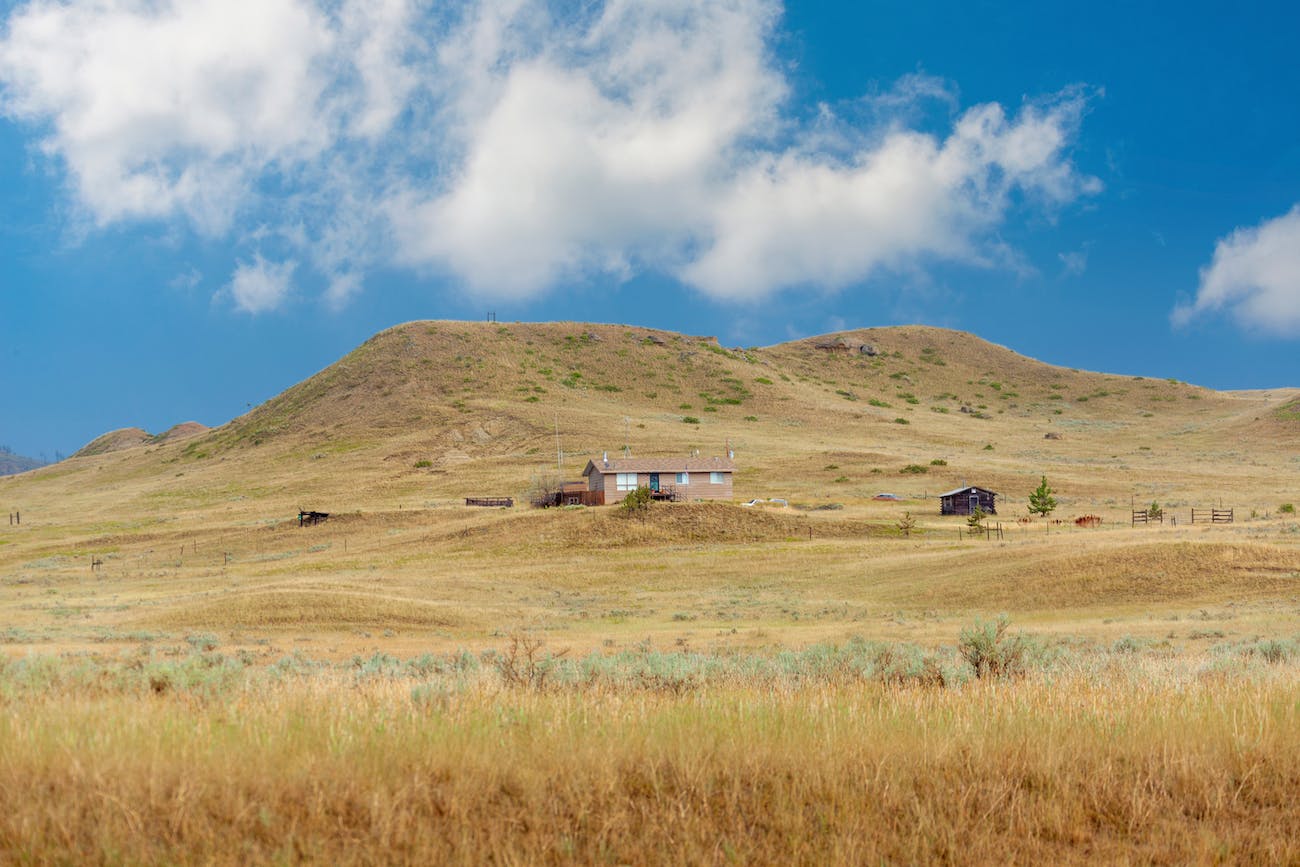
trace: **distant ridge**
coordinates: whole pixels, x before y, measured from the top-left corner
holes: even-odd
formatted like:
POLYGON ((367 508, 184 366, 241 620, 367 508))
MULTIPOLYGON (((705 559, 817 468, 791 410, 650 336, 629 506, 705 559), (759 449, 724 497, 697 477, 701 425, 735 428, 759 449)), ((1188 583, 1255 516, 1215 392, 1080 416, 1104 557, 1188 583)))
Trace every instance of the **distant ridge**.
POLYGON ((44 466, 46 462, 41 460, 16 454, 4 448, 0 448, 0 476, 12 475, 24 472, 44 466))
POLYGON ((98 437, 76 452, 72 457, 85 457, 101 455, 152 443, 158 443, 183 439, 207 432, 211 428, 198 422, 188 421, 173 426, 161 434, 153 435, 138 427, 123 428, 106 433, 98 437))
POLYGON ((98 437, 73 454, 73 458, 101 455, 141 445, 149 441, 151 435, 141 428, 131 427, 111 431, 98 437))

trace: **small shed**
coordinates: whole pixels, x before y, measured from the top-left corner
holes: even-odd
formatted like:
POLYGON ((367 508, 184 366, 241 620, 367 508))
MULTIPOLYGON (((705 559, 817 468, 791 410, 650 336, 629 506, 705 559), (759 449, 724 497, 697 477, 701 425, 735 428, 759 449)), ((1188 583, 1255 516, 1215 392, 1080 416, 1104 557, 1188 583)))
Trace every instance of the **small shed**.
POLYGON ((966 486, 940 495, 942 515, 970 515, 978 508, 987 514, 996 514, 995 500, 997 496, 995 492, 976 486, 966 486))
POLYGON ((554 507, 570 505, 596 506, 605 504, 604 491, 590 491, 585 480, 563 482, 560 490, 553 492, 545 499, 534 504, 554 507))

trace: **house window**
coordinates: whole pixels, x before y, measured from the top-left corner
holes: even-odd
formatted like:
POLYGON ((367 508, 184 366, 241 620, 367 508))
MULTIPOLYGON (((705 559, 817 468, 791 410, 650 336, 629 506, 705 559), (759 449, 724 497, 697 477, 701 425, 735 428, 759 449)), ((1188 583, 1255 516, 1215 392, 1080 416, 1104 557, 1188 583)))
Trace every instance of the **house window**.
POLYGON ((676 484, 679 485, 685 486, 689 485, 689 472, 680 472, 676 474, 676 484))
POLYGON ((631 491, 636 490, 638 486, 636 473, 618 473, 616 476, 616 489, 619 491, 631 491))
POLYGON ((720 472, 710 472, 710 484, 720 485, 724 483, 724 473, 720 472))

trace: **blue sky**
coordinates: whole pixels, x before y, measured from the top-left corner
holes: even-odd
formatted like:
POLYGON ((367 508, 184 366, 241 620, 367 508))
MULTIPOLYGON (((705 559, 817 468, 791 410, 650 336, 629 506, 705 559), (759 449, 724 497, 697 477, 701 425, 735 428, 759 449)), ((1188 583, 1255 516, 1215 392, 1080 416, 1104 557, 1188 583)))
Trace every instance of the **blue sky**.
POLYGON ((1293 57, 1300 16, 1293 4, 1092 4, 1067 12, 1047 4, 642 0, 635 2, 338 0, 68 0, 0 4, 0 362, 5 370, 0 442, 28 455, 69 453, 106 430, 135 424, 155 432, 186 419, 219 425, 332 362, 380 328, 419 318, 615 321, 718 336, 727 344, 759 345, 845 328, 917 322, 959 328, 1057 365, 1182 379, 1222 389, 1300 386, 1300 66, 1293 57))

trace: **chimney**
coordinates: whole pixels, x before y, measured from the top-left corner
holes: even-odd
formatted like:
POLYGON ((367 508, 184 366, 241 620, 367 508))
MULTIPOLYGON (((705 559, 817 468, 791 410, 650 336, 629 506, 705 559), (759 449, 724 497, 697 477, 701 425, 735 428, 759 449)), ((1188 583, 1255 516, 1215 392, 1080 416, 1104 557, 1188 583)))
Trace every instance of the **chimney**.
POLYGON ((602 456, 603 463, 606 468, 608 467, 608 454, 606 450, 602 456))

